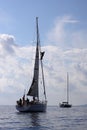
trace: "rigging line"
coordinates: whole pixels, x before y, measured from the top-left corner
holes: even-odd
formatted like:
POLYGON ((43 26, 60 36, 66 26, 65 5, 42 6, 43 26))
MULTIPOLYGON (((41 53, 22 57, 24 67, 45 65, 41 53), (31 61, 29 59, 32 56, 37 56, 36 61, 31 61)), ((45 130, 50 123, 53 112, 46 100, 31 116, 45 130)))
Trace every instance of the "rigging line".
POLYGON ((46 95, 45 86, 44 75, 43 68, 43 64, 42 60, 40 60, 41 62, 42 73, 43 85, 44 89, 45 101, 46 99, 46 95))

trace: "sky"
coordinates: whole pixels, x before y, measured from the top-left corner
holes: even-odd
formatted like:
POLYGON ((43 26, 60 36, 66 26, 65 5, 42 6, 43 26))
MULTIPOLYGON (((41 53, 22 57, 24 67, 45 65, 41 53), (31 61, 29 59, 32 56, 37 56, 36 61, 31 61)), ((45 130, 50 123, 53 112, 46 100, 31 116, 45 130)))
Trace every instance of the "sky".
POLYGON ((37 16, 39 21, 39 25, 40 41, 42 46, 42 50, 45 51, 45 55, 43 61, 46 90, 48 105, 59 105, 59 102, 66 101, 67 71, 69 74, 69 98, 71 105, 78 105, 87 104, 87 14, 86 16, 87 8, 87 0, 36 0, 7 0, 9 1, 4 0, 0 0, 0 105, 15 105, 17 100, 22 96, 26 90, 26 94, 31 84, 33 75, 33 68, 35 52, 36 34, 36 18, 37 16))

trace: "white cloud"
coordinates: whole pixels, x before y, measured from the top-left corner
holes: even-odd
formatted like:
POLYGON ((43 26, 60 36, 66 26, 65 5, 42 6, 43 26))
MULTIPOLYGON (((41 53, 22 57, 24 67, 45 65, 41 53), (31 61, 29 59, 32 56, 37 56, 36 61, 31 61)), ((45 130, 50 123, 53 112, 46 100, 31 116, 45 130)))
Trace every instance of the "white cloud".
POLYGON ((77 27, 80 27, 80 23, 81 25, 80 21, 77 20, 70 16, 62 16, 64 17, 59 17, 55 20, 54 24, 50 30, 48 31, 47 36, 47 44, 48 42, 52 45, 56 45, 63 48, 83 48, 87 47, 87 30, 83 29, 84 30, 78 29, 77 31, 77 27), (74 27, 74 31, 73 29, 74 27))
POLYGON ((67 36, 65 34, 64 27, 64 23, 66 23, 62 20, 57 19, 54 24, 54 27, 48 32, 47 36, 49 41, 54 42, 52 43, 58 42, 60 44, 61 41, 62 43, 65 36, 67 36))
POLYGON ((14 44, 15 43, 15 39, 13 35, 4 34, 0 34, 0 43, 4 43, 8 44, 6 43, 10 44, 14 44))
MULTIPOLYGON (((44 66, 45 80, 47 94, 48 104, 54 105, 58 105, 58 103, 64 100, 65 100, 66 94, 66 73, 69 72, 70 82, 70 101, 74 104, 86 104, 87 102, 87 62, 87 58, 86 37, 86 33, 84 36, 84 31, 80 30, 80 34, 78 30, 71 33, 68 33, 68 31, 66 31, 66 22, 67 24, 71 23, 70 24, 78 23, 78 21, 74 20, 70 17, 65 17, 60 20, 57 20, 54 27, 50 32, 49 35, 49 39, 51 43, 53 41, 57 44, 53 45, 50 45, 42 47, 42 50, 45 50, 44 62, 44 66), (70 45, 65 41, 68 41, 67 40, 69 36, 69 41, 71 41, 70 45), (71 44, 74 48, 69 48, 71 44), (79 48, 78 46, 76 43, 79 43, 79 48), (84 43, 83 45, 82 47, 82 43, 84 43)), ((1 95, 0 100, 0 104, 15 104, 16 100, 21 97, 25 89, 29 89, 32 80, 33 72, 34 55, 35 47, 33 46, 19 46, 15 44, 15 40, 14 36, 5 34, 1 34, 0 37, 0 93, 1 95)))
MULTIPOLYGON (((55 70, 58 69, 60 70, 56 73, 60 75, 60 77, 63 77, 67 71, 69 71, 72 78, 70 79, 71 81, 72 94, 73 96, 72 103, 74 100, 74 103, 82 103, 86 101, 85 98, 87 99, 86 95, 87 91, 86 87, 87 83, 86 81, 87 75, 87 66, 86 68, 87 62, 86 64, 87 58, 87 38, 87 32, 83 27, 83 31, 81 28, 77 30, 77 27, 80 27, 80 21, 74 19, 70 16, 65 16, 61 17, 58 17, 55 21, 54 25, 50 31, 48 32, 47 37, 47 41, 52 44, 50 45, 54 45, 57 47, 54 52, 55 52, 53 58, 55 59, 51 60, 53 59, 50 60, 56 65, 52 65, 55 66, 55 70), (83 96, 84 94, 83 99, 82 99, 77 102, 78 101, 73 98, 79 99, 81 99, 77 97, 83 96), (58 57, 58 61, 56 61, 55 57, 58 57), (60 50, 62 51, 60 53, 59 49, 60 50), (74 27, 74 31, 73 29, 72 27, 74 27), (61 47, 63 49, 60 49, 61 47), (58 67, 58 68, 56 67, 57 65, 58 67), (75 28, 76 26, 76 30, 75 28), (59 65, 58 63, 59 61, 59 65)), ((62 86, 59 81, 65 81, 63 80, 58 80, 58 82, 57 84, 60 86, 62 86)), ((58 98, 60 99, 60 94, 58 98)), ((59 91, 62 93, 60 89, 59 91)), ((53 78, 53 79, 57 79, 55 78, 53 78)), ((57 82, 53 83, 54 84, 57 82)), ((63 94, 64 96, 64 91, 63 94)), ((54 75, 56 75, 55 73, 54 75)), ((58 79, 58 76, 57 78, 58 79)))
POLYGON ((45 48, 49 50, 47 50, 47 54, 46 68, 46 83, 49 88, 48 94, 49 93, 51 92, 52 93, 47 95, 50 95, 49 98, 54 96, 53 100, 50 101, 50 103, 52 103, 57 102, 54 104, 56 104, 63 99, 64 100, 65 100, 66 92, 65 94, 66 86, 66 73, 69 72, 70 78, 70 88, 71 92, 70 93, 73 104, 76 104, 87 103, 87 102, 84 102, 85 100, 83 96, 83 99, 81 99, 83 102, 80 102, 80 98, 78 102, 78 100, 74 100, 74 97, 77 97, 82 94, 83 95, 87 98, 86 93, 87 95, 87 81, 86 83, 87 75, 87 49, 78 49, 62 50, 57 47, 53 46, 51 47, 49 46, 45 48), (49 54, 51 53, 51 55, 49 54), (50 53, 49 52, 50 50, 50 53))
MULTIPOLYGON (((1 52, 0 54, 3 55, 3 53, 7 54, 11 54, 10 55, 14 53, 14 48, 16 45, 15 44, 15 40, 14 36, 6 34, 0 34, 0 47, 1 49, 2 47, 1 52), (2 44, 3 44, 3 45, 2 46, 2 44)), ((5 54, 5 56, 6 56, 6 55, 5 54)))
MULTIPOLYGON (((61 49, 56 46, 51 46, 45 46, 41 49, 45 50, 46 53, 44 59, 45 82, 46 86, 47 96, 48 100, 48 104, 58 104, 60 101, 65 100, 66 92, 66 74, 68 70, 70 77, 70 96, 73 104, 82 104, 86 103, 84 99, 84 97, 87 98, 87 87, 86 89, 87 84, 86 80, 87 78, 87 74, 86 76, 87 70, 86 64, 87 58, 87 49, 73 49, 65 50, 61 49), (75 100, 74 98, 78 99, 80 96, 80 95, 84 95, 83 100, 81 96, 81 100, 82 101, 75 100)), ((9 44, 10 46, 13 46, 14 55, 10 55, 8 54, 12 52, 6 53, 5 53, 4 49, 8 49, 2 44, 4 43, 0 43, 0 88, 0 92, 2 96, 0 100, 3 100, 4 103, 10 104, 14 104, 18 97, 22 96, 24 89, 29 89, 32 80, 33 70, 34 54, 31 53, 34 52, 35 48, 36 47, 27 46, 23 47, 19 46, 15 46, 14 41, 13 44, 9 44), (9 95, 13 96, 12 97, 10 100, 10 97, 9 95), (9 100, 9 103, 6 101, 9 100), (7 96, 7 100, 6 97, 6 95, 7 96), (3 55, 2 53, 3 50, 3 55)), ((7 46, 8 44, 8 42, 7 41, 7 46)))
POLYGON ((80 21, 73 19, 71 16, 67 15, 69 16, 63 16, 62 18, 58 18, 60 22, 65 23, 70 23, 75 24, 73 23, 78 23, 80 21), (61 20, 60 21, 60 19, 61 19, 61 20))

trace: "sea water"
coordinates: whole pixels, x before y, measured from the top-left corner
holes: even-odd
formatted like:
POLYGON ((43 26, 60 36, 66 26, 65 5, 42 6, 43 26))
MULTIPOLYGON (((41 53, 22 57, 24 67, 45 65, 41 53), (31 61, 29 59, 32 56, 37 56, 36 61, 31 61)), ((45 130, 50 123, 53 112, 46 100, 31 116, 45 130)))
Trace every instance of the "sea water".
POLYGON ((80 107, 64 108, 60 108, 57 106, 49 106, 47 107, 47 111, 43 113, 40 112, 36 113, 21 113, 16 111, 15 106, 0 106, 0 130, 87 130, 87 107, 80 107))

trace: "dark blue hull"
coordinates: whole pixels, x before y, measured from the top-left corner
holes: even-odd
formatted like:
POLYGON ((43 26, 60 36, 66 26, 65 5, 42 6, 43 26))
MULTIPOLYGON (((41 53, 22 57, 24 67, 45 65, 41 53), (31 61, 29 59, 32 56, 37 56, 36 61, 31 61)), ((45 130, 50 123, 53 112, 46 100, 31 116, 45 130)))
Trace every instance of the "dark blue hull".
POLYGON ((21 105, 16 105, 16 109, 20 112, 45 112, 47 107, 47 103, 45 102, 40 102, 33 104, 28 104, 27 106, 27 104, 20 106, 21 105))

